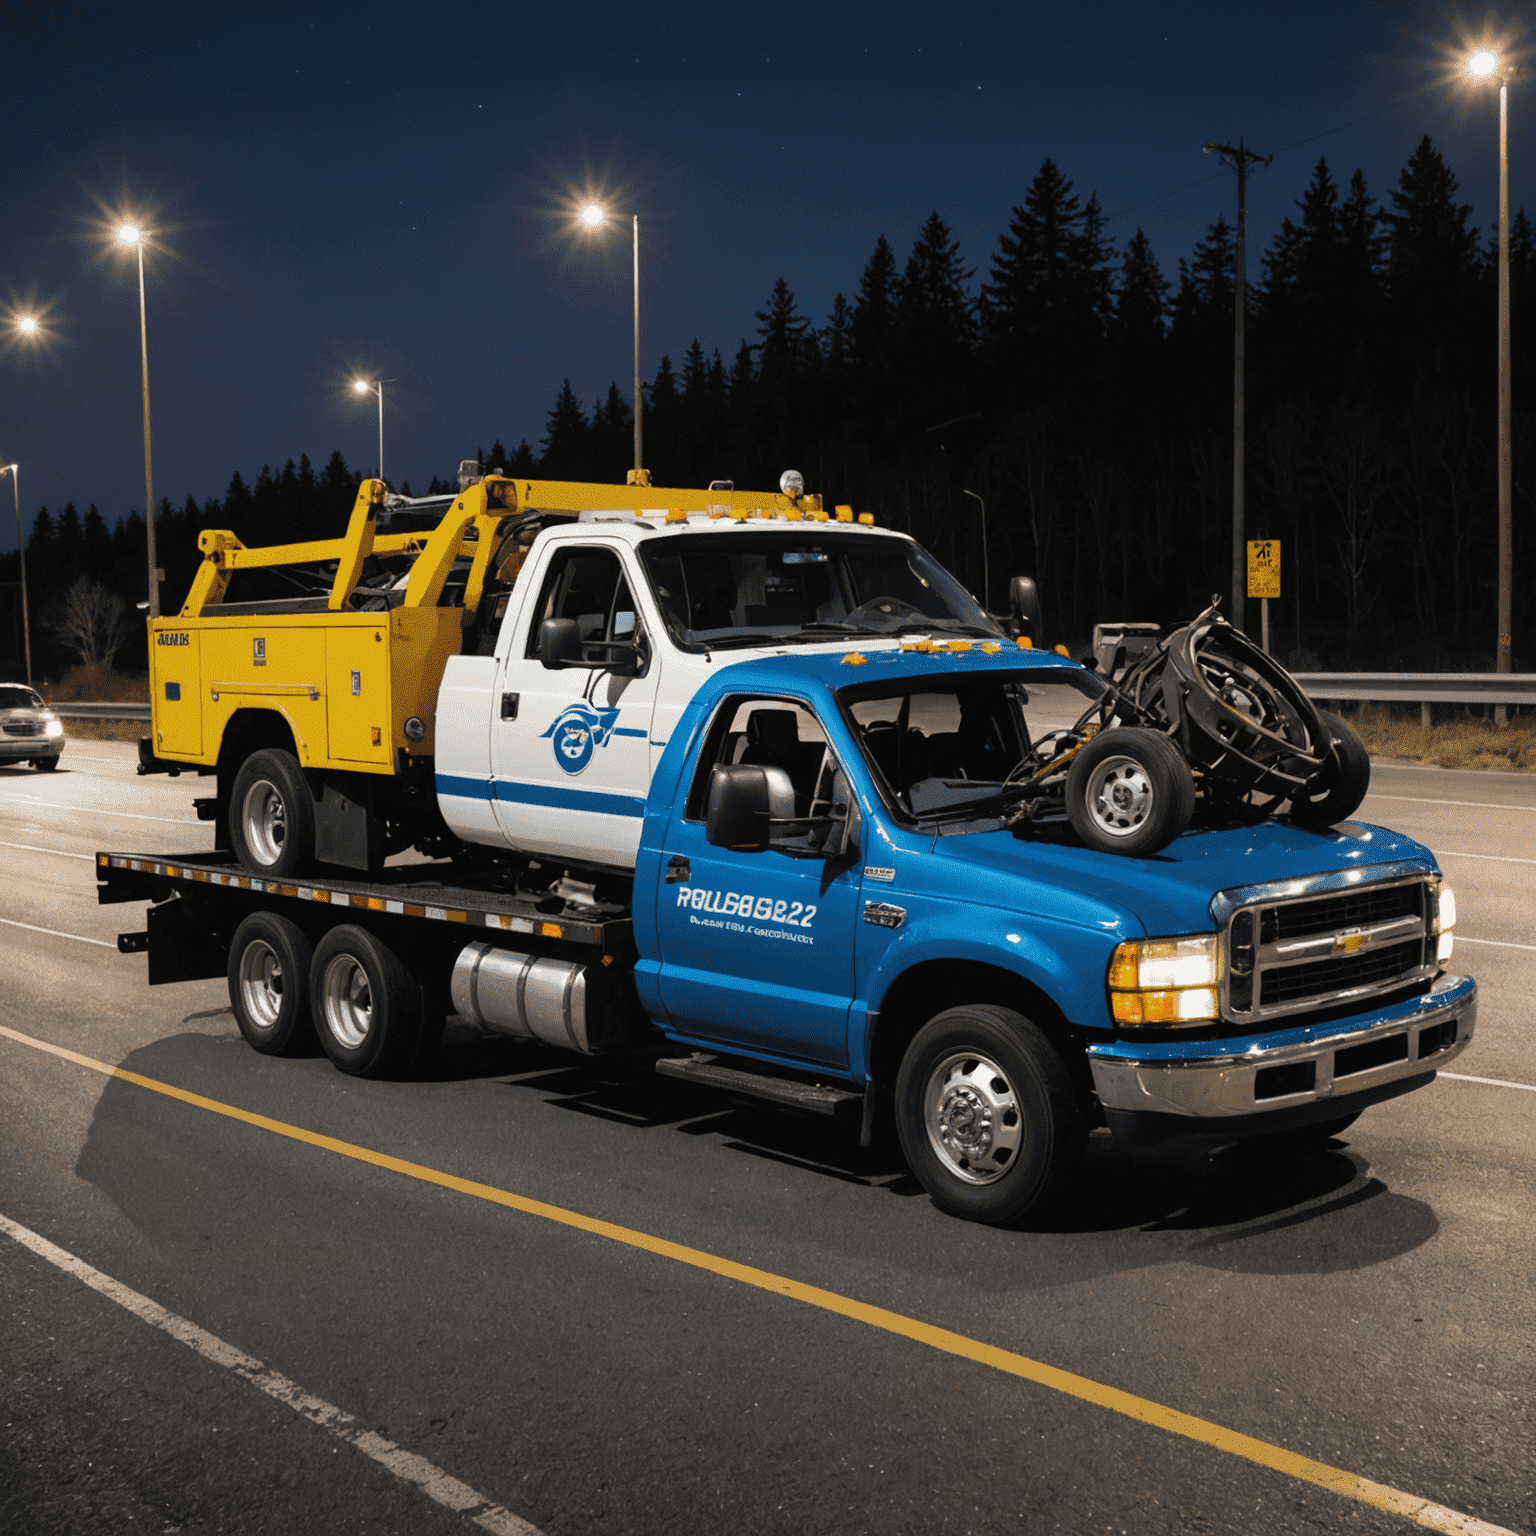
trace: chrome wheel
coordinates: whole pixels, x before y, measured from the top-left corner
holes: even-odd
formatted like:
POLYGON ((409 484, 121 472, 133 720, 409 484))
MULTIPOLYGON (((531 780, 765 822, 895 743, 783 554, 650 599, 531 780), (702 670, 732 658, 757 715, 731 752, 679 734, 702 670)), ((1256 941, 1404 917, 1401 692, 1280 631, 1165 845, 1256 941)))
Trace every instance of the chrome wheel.
POLYGON ((950 1173, 971 1185, 992 1183, 1004 1174, 1020 1146, 1023 1125, 1014 1089, 998 1065, 983 1055, 969 1053, 950 1055, 941 1060, 928 1079, 923 1098, 923 1119, 932 1149, 950 1173))
POLYGON ((1086 809, 1093 823, 1105 835, 1118 838, 1129 837, 1140 829, 1153 809, 1155 794, 1146 766, 1127 755, 1107 758, 1095 766, 1085 788, 1086 809))
POLYGON ((344 953, 333 957, 324 972, 321 987, 321 999, 326 1026, 339 1044, 348 1049, 359 1048, 369 1036, 373 1020, 372 992, 366 971, 356 958, 344 953))
POLYGON ((249 785, 241 809, 241 820, 245 843, 252 856, 265 867, 277 864, 281 857, 287 832, 285 803, 280 789, 269 779, 261 778, 249 785))
POLYGON ((272 947, 264 941, 257 940, 246 945, 239 959, 238 982, 245 1011, 253 1024, 265 1029, 273 1028, 278 1022, 284 999, 284 977, 280 959, 272 947))

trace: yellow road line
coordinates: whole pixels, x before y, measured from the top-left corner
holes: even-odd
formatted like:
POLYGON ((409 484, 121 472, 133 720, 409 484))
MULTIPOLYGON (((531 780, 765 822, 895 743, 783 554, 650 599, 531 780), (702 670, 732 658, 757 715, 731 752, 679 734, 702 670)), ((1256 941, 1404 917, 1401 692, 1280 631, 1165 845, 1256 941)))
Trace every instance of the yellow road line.
POLYGON ((831 1313, 1042 1386, 1211 1447, 1404 1518, 1429 1530, 1461 1536, 1516 1536, 1508 1530, 1197 1417, 1076 1374, 873 1305, 694 1248, 275 1120, 111 1065, 0 1025, 0 1035, 102 1074, 304 1144, 663 1257, 831 1313))

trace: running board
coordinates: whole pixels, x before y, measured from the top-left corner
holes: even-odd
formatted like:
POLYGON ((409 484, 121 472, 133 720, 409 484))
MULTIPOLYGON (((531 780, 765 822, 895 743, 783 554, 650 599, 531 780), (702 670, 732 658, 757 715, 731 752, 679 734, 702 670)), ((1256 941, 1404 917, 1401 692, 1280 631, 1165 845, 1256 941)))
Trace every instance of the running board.
POLYGON ((727 1093, 764 1100, 786 1108, 830 1116, 844 1103, 862 1101, 864 1095, 857 1090, 807 1082, 762 1071, 724 1065, 719 1058, 705 1053, 697 1053, 686 1057, 659 1059, 655 1070, 661 1075, 690 1082, 727 1093))

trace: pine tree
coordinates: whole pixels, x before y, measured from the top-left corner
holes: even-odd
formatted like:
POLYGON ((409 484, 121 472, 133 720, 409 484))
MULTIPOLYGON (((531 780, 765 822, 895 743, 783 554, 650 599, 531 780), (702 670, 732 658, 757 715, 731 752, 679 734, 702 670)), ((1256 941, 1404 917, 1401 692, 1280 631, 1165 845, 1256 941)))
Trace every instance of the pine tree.
POLYGON ((662 413, 669 411, 676 403, 679 397, 678 385, 669 357, 664 354, 658 367, 656 376, 649 388, 647 399, 648 415, 652 412, 662 413))
POLYGON ((1144 231, 1139 227, 1127 247, 1121 270, 1119 289, 1115 297, 1112 330, 1117 340, 1130 351, 1137 352, 1156 347, 1164 338, 1170 285, 1158 266, 1144 231))
POLYGON ((1402 318, 1426 319, 1432 313, 1444 317, 1465 298, 1477 268, 1476 234, 1466 224, 1472 205, 1455 202, 1459 184, 1426 134, 1410 157, 1390 198, 1394 210, 1383 217, 1388 229, 1387 276, 1388 293, 1402 318))
POLYGON ((756 312, 760 342, 756 350, 759 354, 758 375, 766 389, 782 388, 794 382, 806 371, 809 351, 814 347, 808 320, 800 314, 793 293, 781 276, 776 282, 766 310, 756 312))
POLYGON ((827 377, 840 380, 847 371, 852 345, 852 311, 843 294, 838 292, 827 323, 818 336, 818 347, 827 377))
POLYGON ((590 427, 568 378, 563 383, 554 405, 550 411, 546 431, 541 443, 540 472, 546 477, 556 479, 580 479, 585 472, 583 467, 589 447, 590 427))
POLYGON ((526 439, 522 439, 507 464, 508 473, 514 477, 526 478, 535 475, 537 462, 532 449, 526 439))
POLYGON ((708 392, 708 369, 699 341, 695 338, 685 354, 682 379, 682 391, 685 398, 694 403, 702 403, 708 392))
POLYGON ((896 306, 899 283, 894 253, 882 233, 861 277, 859 291, 851 316, 850 339, 854 367, 864 378, 883 376, 890 364, 894 347, 896 306))
POLYGON ((1235 296, 1235 239, 1233 230, 1221 214, 1207 230, 1205 238, 1196 244, 1192 261, 1179 260, 1180 284, 1173 305, 1174 326, 1189 325, 1232 316, 1235 296))

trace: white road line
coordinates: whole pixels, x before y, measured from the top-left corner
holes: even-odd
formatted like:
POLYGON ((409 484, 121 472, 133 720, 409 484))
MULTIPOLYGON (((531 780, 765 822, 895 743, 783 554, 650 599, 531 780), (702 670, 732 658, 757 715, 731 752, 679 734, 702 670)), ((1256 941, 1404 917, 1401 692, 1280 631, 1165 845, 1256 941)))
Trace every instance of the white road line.
POLYGON ((1507 941, 1495 941, 1483 939, 1473 938, 1456 933, 1455 938, 1457 943, 1481 944, 1496 947, 1504 947, 1525 950, 1536 951, 1536 945, 1515 943, 1507 941))
POLYGON ((1464 1081, 1527 1091, 1536 1092, 1536 1085, 1530 1085, 1489 1078, 1440 1071, 1437 1075, 1441 1077, 1464 1081))
POLYGON ((76 853, 30 845, 4 841, 0 841, 0 846, 18 849, 25 851, 33 851, 58 856, 84 860, 93 862, 93 855, 76 853))
POLYGON ((295 1383, 258 1360, 99 1271, 30 1230, 0 1215, 0 1231, 126 1310, 202 1355, 351 1445, 442 1506, 469 1516, 473 1523, 496 1536, 541 1536, 536 1528, 424 1459, 362 1427, 350 1413, 304 1391, 295 1383))
POLYGON ((196 821, 179 818, 170 818, 134 813, 117 812, 91 806, 79 806, 27 796, 8 796, 6 801, 34 805, 52 810, 73 813, 86 812, 90 814, 112 816, 120 818, 156 821, 180 825, 199 825, 196 821))
POLYGON ((117 947, 115 943, 49 929, 13 920, 0 918, 0 924, 45 934, 97 945, 115 950, 117 947))
POLYGON ((1425 804, 1536 812, 1536 805, 1515 805, 1405 796, 1379 792, 1370 791, 1367 798, 1375 798, 1425 804))
POLYGON ((1497 856, 1460 852, 1453 852, 1442 850, 1436 850, 1436 856, 1466 858, 1487 861, 1512 862, 1519 864, 1529 864, 1536 865, 1536 859, 1526 859, 1509 856, 1497 856))

